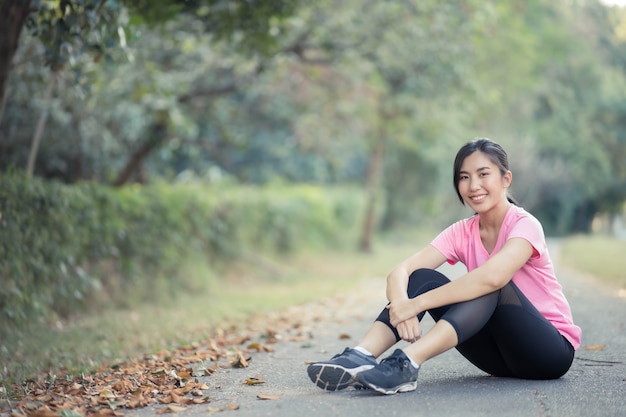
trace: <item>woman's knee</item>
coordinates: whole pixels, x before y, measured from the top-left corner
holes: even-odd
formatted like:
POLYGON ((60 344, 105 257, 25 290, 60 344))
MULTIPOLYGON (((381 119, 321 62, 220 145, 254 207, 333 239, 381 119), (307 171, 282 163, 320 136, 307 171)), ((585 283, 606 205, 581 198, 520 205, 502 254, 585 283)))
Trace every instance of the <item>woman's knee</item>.
POLYGON ((422 279, 440 275, 445 277, 444 275, 437 271, 433 269, 427 268, 421 268, 414 271, 410 274, 409 279, 422 279))
POLYGON ((413 298, 414 297, 422 294, 433 289, 437 288, 450 282, 450 279, 438 271, 426 268, 421 268, 412 272, 409 277, 408 290, 407 290, 409 297, 413 298))

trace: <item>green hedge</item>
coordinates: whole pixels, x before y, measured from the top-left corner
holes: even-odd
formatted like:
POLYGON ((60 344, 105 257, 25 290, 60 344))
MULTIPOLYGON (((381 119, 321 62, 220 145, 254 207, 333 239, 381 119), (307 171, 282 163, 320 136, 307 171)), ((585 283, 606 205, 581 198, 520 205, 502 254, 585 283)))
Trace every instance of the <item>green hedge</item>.
POLYGON ((363 206, 363 194, 357 190, 324 188, 312 186, 276 186, 268 187, 153 184, 149 186, 130 186, 117 189, 91 183, 70 186, 6 173, 0 180, 0 321, 17 324, 33 318, 57 314, 64 315, 84 311, 86 303, 97 293, 106 293, 113 298, 124 297, 127 288, 150 290, 154 276, 164 277, 174 286, 181 279, 185 261, 200 256, 211 265, 223 265, 249 251, 287 253, 306 249, 337 247, 355 244, 363 206))

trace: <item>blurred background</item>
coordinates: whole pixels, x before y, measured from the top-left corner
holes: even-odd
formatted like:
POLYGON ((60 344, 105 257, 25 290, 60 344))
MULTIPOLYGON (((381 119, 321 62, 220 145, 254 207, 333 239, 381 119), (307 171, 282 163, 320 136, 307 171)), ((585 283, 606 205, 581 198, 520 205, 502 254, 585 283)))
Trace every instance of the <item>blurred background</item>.
POLYGON ((626 10, 619 4, 594 0, 394 0, 284 0, 4 0, 0 2, 0 216, 2 248, 0 270, 2 320, 14 331, 35 317, 47 323, 105 304, 133 306, 136 299, 153 302, 157 294, 196 291, 209 276, 225 276, 238 261, 274 279, 294 275, 281 265, 291 255, 327 250, 374 254, 378 238, 403 235, 417 250, 421 241, 407 230, 436 231, 469 212, 459 204, 452 185, 452 161, 459 146, 475 137, 490 137, 506 148, 514 175, 512 195, 541 221, 548 236, 600 233, 624 240, 626 188, 626 10))

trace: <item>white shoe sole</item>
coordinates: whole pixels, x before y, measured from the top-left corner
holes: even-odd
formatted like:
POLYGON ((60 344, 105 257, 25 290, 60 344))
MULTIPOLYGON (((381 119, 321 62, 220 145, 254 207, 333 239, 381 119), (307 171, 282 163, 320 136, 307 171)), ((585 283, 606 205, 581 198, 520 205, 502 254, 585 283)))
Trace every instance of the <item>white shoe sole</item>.
POLYGON ((387 388, 376 386, 372 384, 364 384, 365 386, 378 392, 387 395, 392 395, 394 394, 408 392, 416 390, 417 386, 417 381, 412 381, 414 382, 409 382, 398 386, 393 388, 387 388))
POLYGON ((342 390, 351 386, 357 387, 361 385, 355 378, 358 373, 373 368, 375 365, 364 365, 360 367, 349 369, 341 366, 324 363, 313 363, 307 368, 307 372, 311 381, 315 383, 319 388, 329 391, 335 391, 342 390))

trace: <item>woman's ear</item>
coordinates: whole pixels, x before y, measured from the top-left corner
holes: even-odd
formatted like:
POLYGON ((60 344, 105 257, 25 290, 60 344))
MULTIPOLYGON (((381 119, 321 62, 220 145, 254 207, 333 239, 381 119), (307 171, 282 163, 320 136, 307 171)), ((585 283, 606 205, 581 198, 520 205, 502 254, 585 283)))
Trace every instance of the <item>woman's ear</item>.
POLYGON ((510 187, 510 186, 512 182, 512 173, 509 169, 503 176, 504 186, 506 188, 510 187))

